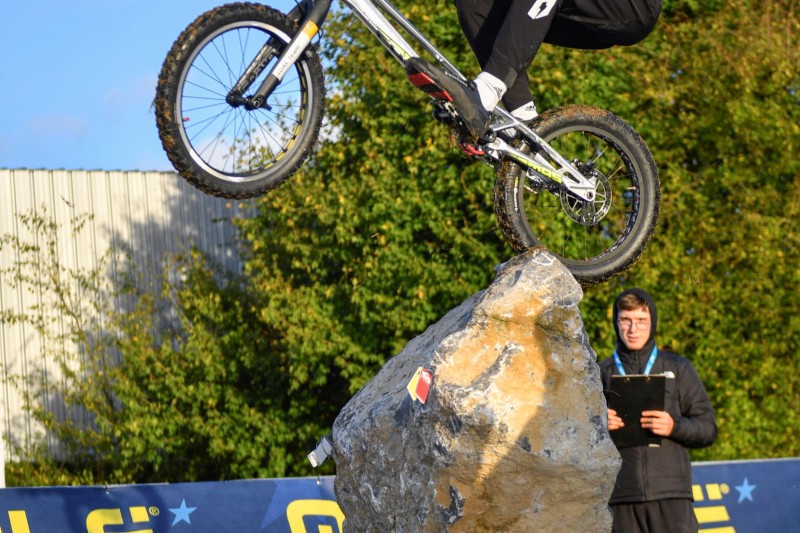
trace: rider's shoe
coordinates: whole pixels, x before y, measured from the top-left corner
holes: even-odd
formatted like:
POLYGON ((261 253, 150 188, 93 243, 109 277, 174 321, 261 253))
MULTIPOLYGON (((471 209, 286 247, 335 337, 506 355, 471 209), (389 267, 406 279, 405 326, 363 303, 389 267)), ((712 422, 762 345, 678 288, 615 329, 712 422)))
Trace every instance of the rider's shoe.
POLYGON ((478 91, 472 86, 453 77, 441 69, 418 57, 412 57, 405 62, 405 70, 408 78, 412 83, 435 99, 448 101, 453 103, 470 134, 477 138, 487 131, 491 118, 491 113, 483 107, 478 91))
MULTIPOLYGON (((530 102, 512 111, 511 112, 512 116, 526 126, 530 128, 538 116, 538 112, 533 101, 530 102)), ((513 139, 520 133, 513 127, 501 131, 500 134, 509 139, 513 139)))

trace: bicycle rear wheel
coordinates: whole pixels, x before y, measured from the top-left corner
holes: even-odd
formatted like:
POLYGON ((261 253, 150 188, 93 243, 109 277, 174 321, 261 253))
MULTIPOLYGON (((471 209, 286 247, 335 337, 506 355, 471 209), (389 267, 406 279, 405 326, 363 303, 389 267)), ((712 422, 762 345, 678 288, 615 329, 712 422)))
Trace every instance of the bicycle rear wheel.
POLYGON ((226 100, 231 90, 259 52, 266 46, 268 61, 248 90, 255 92, 283 49, 298 30, 296 23, 280 12, 259 4, 236 3, 222 6, 201 15, 180 35, 165 59, 159 78, 155 104, 157 124, 162 144, 172 164, 182 177, 209 194, 230 198, 248 198, 260 195, 278 186, 295 172, 309 156, 318 137, 323 116, 324 98, 324 81, 320 61, 314 50, 310 48, 285 76, 264 106, 248 110, 244 105, 232 105, 226 100))
POLYGON ((596 198, 588 203, 569 194, 564 187, 530 178, 522 168, 511 161, 503 161, 497 172, 495 186, 495 208, 500 229, 514 251, 518 253, 532 246, 543 246, 559 258, 583 286, 604 281, 630 267, 641 254, 653 232, 659 211, 660 195, 656 165, 645 143, 629 124, 610 112, 587 106, 570 106, 542 113, 531 126, 549 145, 586 175, 597 179, 596 198))

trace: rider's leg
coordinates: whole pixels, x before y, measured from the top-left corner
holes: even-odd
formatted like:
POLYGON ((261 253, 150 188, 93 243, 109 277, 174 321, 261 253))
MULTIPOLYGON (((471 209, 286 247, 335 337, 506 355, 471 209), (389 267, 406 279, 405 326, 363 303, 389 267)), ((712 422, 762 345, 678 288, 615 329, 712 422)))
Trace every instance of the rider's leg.
MULTIPOLYGON (((486 68, 468 85, 453 78, 437 67, 420 58, 412 58, 406 61, 406 72, 412 83, 429 94, 434 98, 448 100, 454 104, 471 135, 478 137, 484 133, 490 121, 490 113, 502 98, 507 109, 514 110, 526 121, 535 111, 525 71, 526 64, 521 67, 522 76, 509 67, 501 73, 486 68)), ((526 0, 456 0, 463 31, 483 68, 496 56, 495 40, 503 28, 509 25, 509 19, 518 18, 513 15, 526 0)), ((541 27, 541 34, 534 39, 537 50, 546 33, 546 27, 541 27)), ((547 23, 552 20, 555 9, 548 11, 547 23)), ((512 25, 512 32, 517 30, 516 25, 512 25)), ((520 39, 523 44, 531 39, 520 39)), ((536 0, 543 3, 554 0, 536 0)), ((537 28, 543 21, 537 20, 537 28)))
POLYGON ((461 27, 483 70, 504 82, 508 89, 503 98, 503 102, 506 108, 512 110, 522 107, 532 102, 526 70, 545 38, 562 0, 455 0, 461 27))
POLYGON ((563 4, 546 37, 545 42, 559 46, 581 49, 603 49, 618 45, 629 46, 639 42, 652 32, 661 13, 662 0, 608 0, 601 2, 594 0, 563 0, 563 4))
POLYGON ((576 48, 600 49, 618 45, 635 44, 651 32, 660 14, 661 0, 514 0, 455 0, 462 28, 483 69, 471 85, 465 85, 434 66, 419 58, 413 58, 406 62, 406 71, 413 83, 435 97, 451 100, 458 109, 470 133, 477 137, 487 129, 491 113, 501 97, 507 109, 519 109, 532 104, 526 70, 543 42, 576 48))
MULTIPOLYGON (((455 0, 459 21, 463 32, 481 68, 485 70, 486 65, 491 57, 495 46, 495 41, 509 12, 512 0, 455 0)), ((527 74, 523 70, 505 92, 502 98, 504 106, 509 110, 514 110, 533 104, 533 100, 528 84, 527 74)))
POLYGON ((536 0, 455 0, 462 29, 483 70, 503 82, 508 88, 502 99, 507 109, 517 109, 532 101, 526 71, 543 42, 574 48, 601 49, 616 45, 630 45, 640 41, 651 32, 661 11, 661 0, 536 0))

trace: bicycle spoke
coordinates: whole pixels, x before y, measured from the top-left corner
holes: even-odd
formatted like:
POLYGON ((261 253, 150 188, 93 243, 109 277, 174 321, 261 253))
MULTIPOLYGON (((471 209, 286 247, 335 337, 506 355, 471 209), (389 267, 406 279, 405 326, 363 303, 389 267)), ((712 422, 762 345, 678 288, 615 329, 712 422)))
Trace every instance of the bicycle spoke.
MULTIPOLYGON (((251 65, 254 58, 264 50, 265 43, 275 42, 270 34, 258 28, 242 27, 224 31, 210 39, 204 48, 198 52, 188 71, 182 89, 180 102, 186 139, 204 163, 223 172, 244 176, 275 163, 291 146, 302 126, 304 117, 304 107, 300 98, 304 89, 298 69, 287 73, 279 89, 270 95, 269 107, 247 110, 244 106, 232 107, 227 103, 228 94, 251 65)), ((257 87, 265 75, 263 71, 251 86, 257 87)))
POLYGON ((561 199, 556 195, 526 187, 525 200, 525 210, 530 227, 544 245, 566 258, 576 260, 587 260, 603 254, 614 247, 627 233, 633 211, 631 194, 636 195, 636 186, 621 154, 617 152, 614 145, 594 133, 585 131, 570 131, 548 141, 556 151, 579 163, 596 174, 596 178, 604 184, 597 188, 595 199, 589 204, 563 193, 561 199))

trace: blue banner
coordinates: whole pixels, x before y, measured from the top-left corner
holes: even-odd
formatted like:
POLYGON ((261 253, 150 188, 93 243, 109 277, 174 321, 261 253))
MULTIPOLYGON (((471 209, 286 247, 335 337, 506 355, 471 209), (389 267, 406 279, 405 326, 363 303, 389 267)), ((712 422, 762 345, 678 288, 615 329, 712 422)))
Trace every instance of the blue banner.
POLYGON ((776 533, 800 532, 800 458, 791 459, 695 463, 692 470, 693 478, 694 507, 701 533, 776 533))
MULTIPOLYGON (((105 487, 68 487, 0 489, 0 533, 216 533, 225 532, 248 533, 342 533, 344 517, 335 500, 332 475, 320 478, 267 479, 219 482, 113 486, 105 487)), ((695 506, 701 533, 747 533, 800 532, 800 459, 698 463, 693 464, 693 487, 695 506)))
POLYGON ((335 501, 333 490, 333 477, 318 478, 275 479, 220 482, 113 486, 0 489, 0 533, 203 533, 248 532, 271 533, 342 533, 344 516, 335 501))

